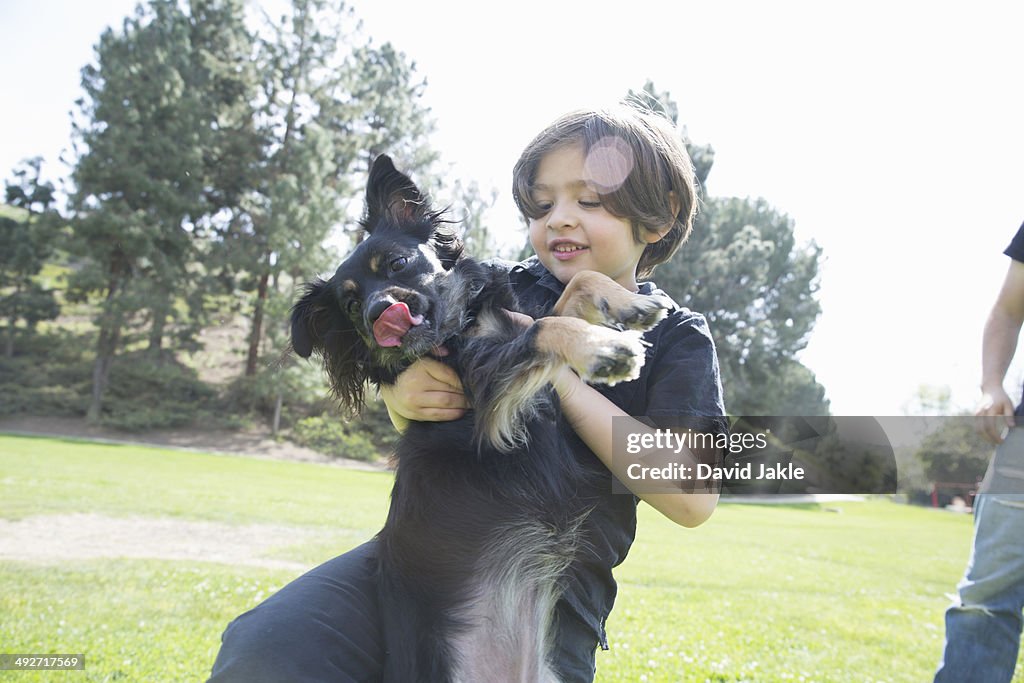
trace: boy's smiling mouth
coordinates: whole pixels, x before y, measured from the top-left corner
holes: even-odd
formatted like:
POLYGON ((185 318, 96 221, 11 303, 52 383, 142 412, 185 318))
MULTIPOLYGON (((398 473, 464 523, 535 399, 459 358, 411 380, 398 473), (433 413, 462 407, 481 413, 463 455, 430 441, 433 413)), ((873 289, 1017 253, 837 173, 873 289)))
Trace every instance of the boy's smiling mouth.
POLYGON ((563 260, 568 260, 579 254, 589 250, 589 247, 570 241, 556 241, 549 244, 549 250, 556 259, 563 260))

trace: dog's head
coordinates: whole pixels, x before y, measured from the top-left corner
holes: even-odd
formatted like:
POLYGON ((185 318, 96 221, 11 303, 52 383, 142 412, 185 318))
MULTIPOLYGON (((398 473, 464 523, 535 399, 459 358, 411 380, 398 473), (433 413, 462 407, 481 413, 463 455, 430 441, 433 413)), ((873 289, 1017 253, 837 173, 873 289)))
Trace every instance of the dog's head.
POLYGON ((333 392, 350 411, 361 407, 365 382, 389 383, 412 361, 435 350, 464 326, 465 291, 449 275, 462 254, 462 243, 440 212, 432 210, 426 197, 406 175, 396 170, 390 158, 381 154, 372 164, 366 194, 366 209, 361 223, 366 235, 329 280, 318 279, 310 284, 292 311, 292 348, 305 359, 315 352, 323 357, 333 392))

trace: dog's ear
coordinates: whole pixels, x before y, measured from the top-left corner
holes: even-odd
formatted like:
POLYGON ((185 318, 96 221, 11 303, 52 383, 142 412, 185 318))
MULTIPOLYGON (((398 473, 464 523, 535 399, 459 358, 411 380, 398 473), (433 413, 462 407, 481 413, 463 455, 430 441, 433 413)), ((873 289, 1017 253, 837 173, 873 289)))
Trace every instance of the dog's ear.
POLYGON ((291 341, 293 350, 302 358, 309 358, 314 351, 323 352, 326 333, 331 326, 333 317, 340 317, 334 298, 326 281, 317 278, 314 282, 307 284, 305 293, 293 307, 291 315, 291 341))
POLYGON ((366 196, 366 207, 362 225, 367 232, 372 232, 377 223, 384 219, 400 224, 424 220, 433 221, 436 216, 430 209, 429 202, 410 178, 396 169, 390 157, 382 154, 375 159, 370 170, 366 196))
POLYGON ((385 220, 433 247, 445 269, 449 270, 463 254, 463 244, 458 234, 444 218, 445 210, 433 210, 428 199, 410 178, 396 169, 390 157, 383 154, 375 158, 370 171, 366 197, 366 209, 361 224, 367 233, 371 233, 380 222, 385 220))
POLYGON ((315 352, 321 354, 332 392, 348 413, 357 414, 362 407, 370 360, 369 349, 352 324, 341 311, 329 284, 320 278, 308 285, 305 294, 292 308, 292 347, 297 354, 307 359, 315 352))

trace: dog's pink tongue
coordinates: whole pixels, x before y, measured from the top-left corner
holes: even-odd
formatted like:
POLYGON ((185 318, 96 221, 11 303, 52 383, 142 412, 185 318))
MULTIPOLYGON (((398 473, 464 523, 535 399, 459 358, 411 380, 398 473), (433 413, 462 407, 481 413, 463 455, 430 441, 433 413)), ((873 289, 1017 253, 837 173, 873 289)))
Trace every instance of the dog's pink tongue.
POLYGON ((412 327, 423 323, 422 315, 412 316, 407 303, 399 302, 392 305, 379 315, 372 328, 376 342, 382 347, 393 347, 400 346, 403 337, 412 327))

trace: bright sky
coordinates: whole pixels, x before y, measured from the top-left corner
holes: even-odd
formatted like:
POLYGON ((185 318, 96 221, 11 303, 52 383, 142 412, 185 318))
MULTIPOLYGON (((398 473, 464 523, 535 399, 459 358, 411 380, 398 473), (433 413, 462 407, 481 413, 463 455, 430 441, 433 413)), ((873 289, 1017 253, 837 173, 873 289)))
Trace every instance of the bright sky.
MULTIPOLYGON (((989 1, 742 2, 635 0, 621 4, 520 0, 515 2, 352 0, 367 35, 405 51, 428 81, 426 100, 439 124, 436 147, 457 176, 499 189, 501 197, 489 220, 497 228, 518 226, 508 191, 511 169, 522 147, 546 124, 569 109, 611 103, 649 79, 675 97, 692 140, 717 150, 708 190, 714 196, 761 196, 795 220, 798 241, 814 240, 825 249, 820 294, 823 312, 802 361, 818 375, 837 415, 898 415, 921 384, 950 386, 956 405, 972 407, 977 397, 981 330, 1009 262, 1001 253, 1024 218, 1024 92, 1019 30, 1024 23, 1024 4, 989 1)), ((43 154, 53 177, 64 173, 56 160, 71 138, 67 113, 80 93, 79 76, 104 25, 117 24, 133 8, 133 0, 14 0, 0 4, 0 63, 4 63, 1 116, 0 173, 5 179, 19 159, 43 154)), ((1011 393, 1019 392, 1022 364, 1016 364, 1007 377, 1011 393)))

